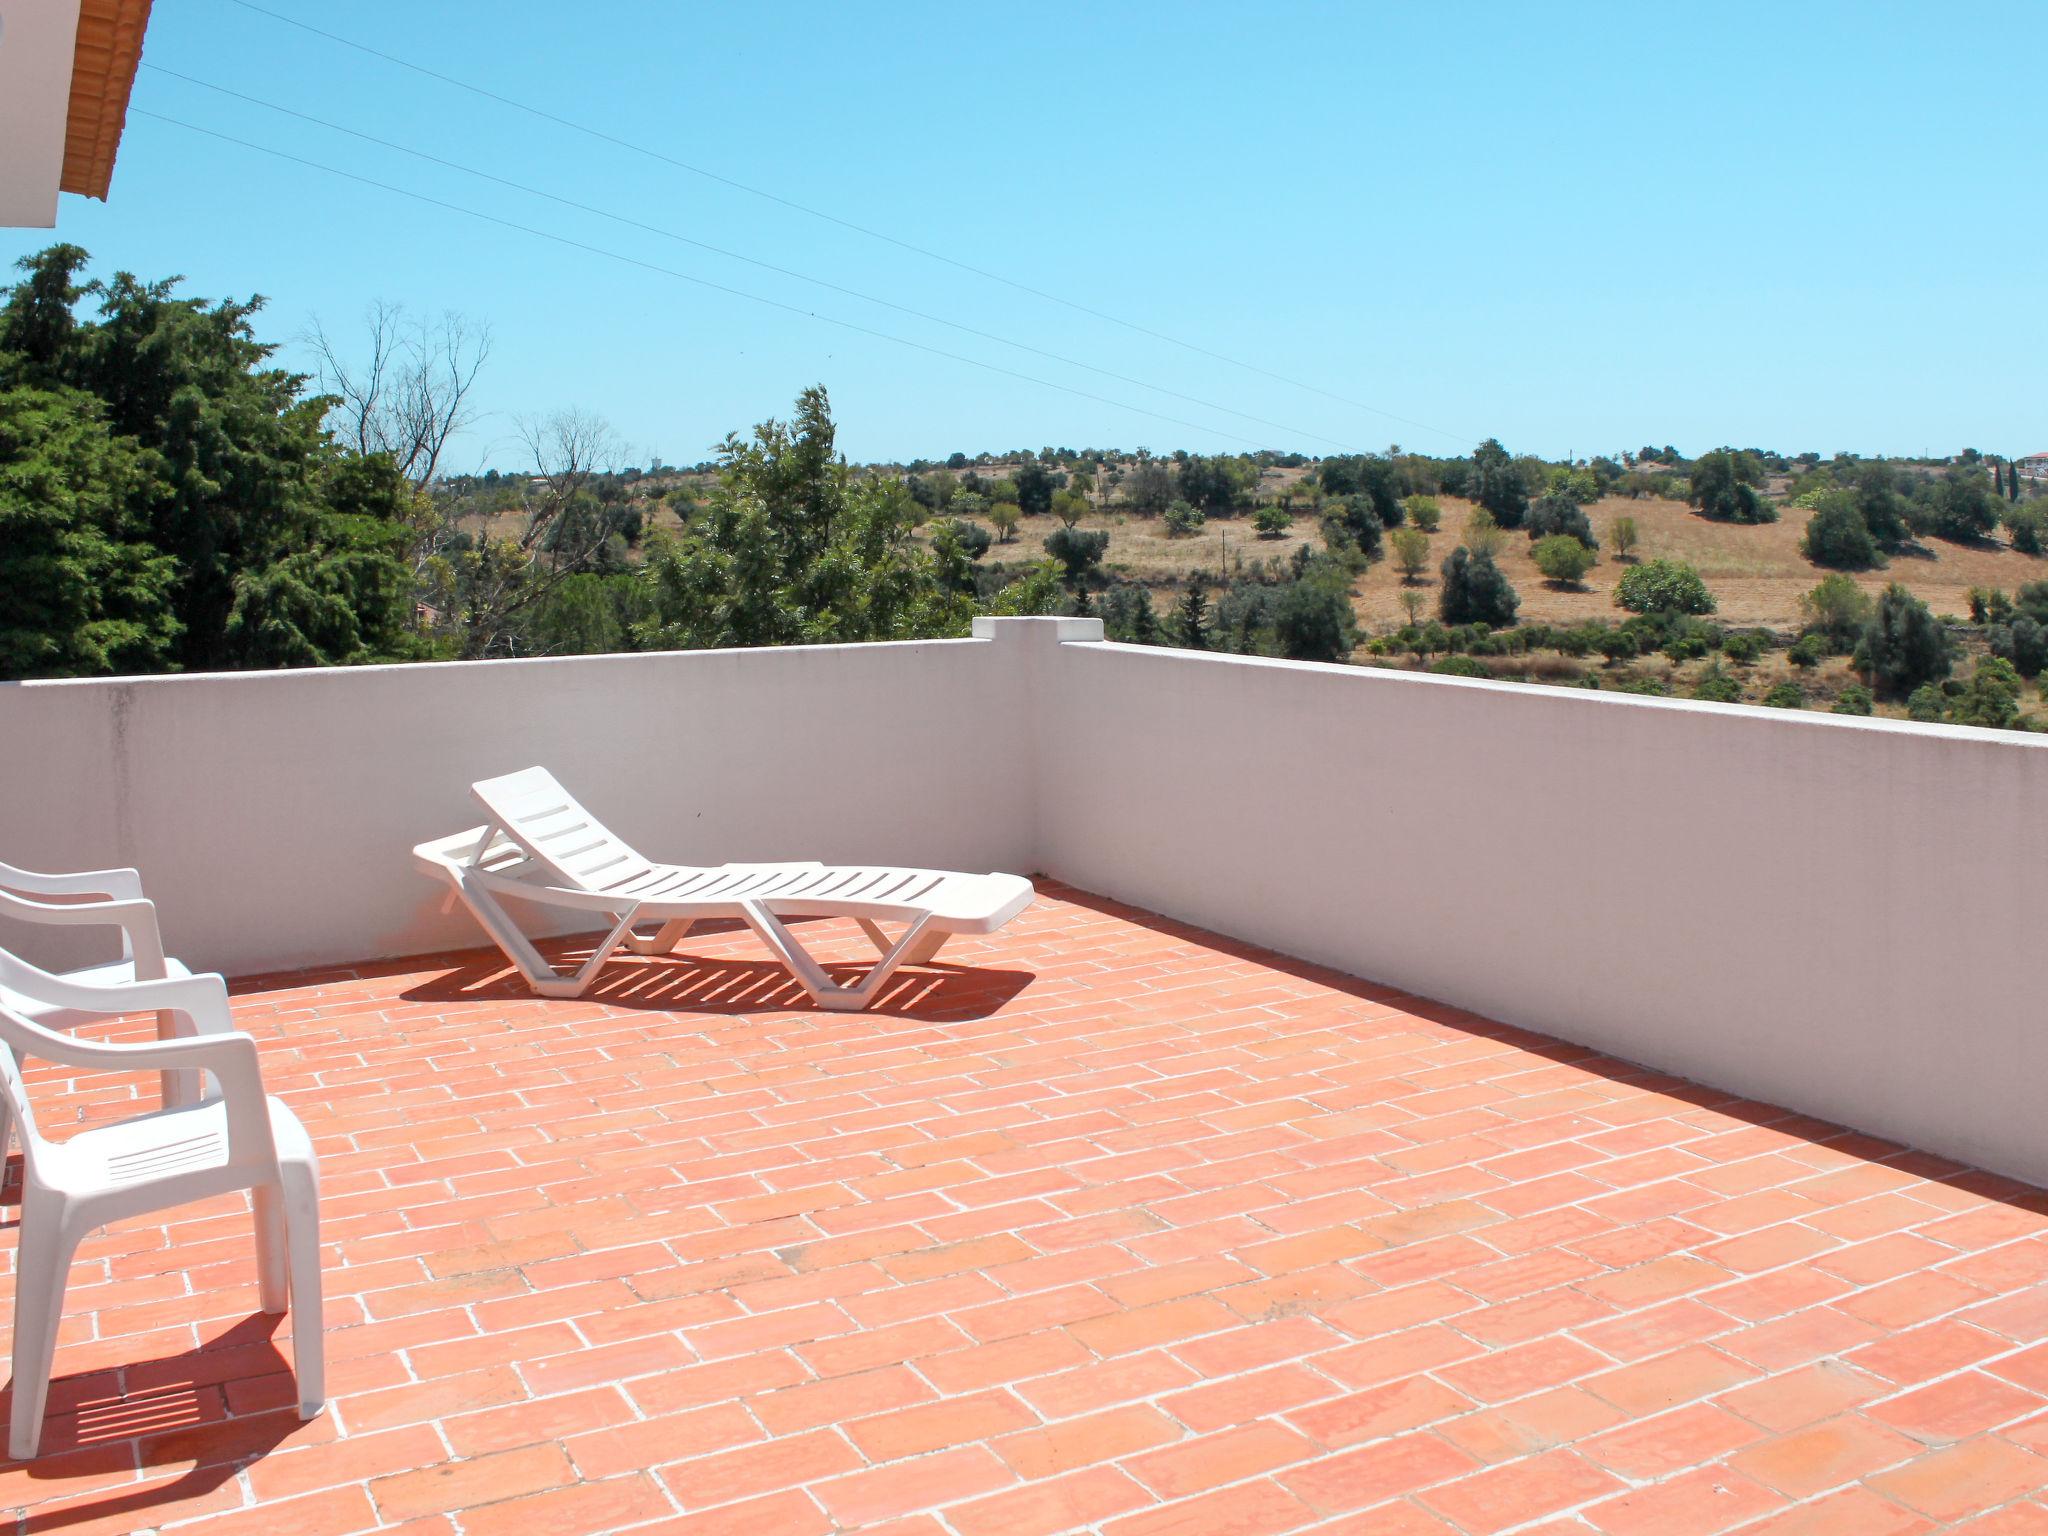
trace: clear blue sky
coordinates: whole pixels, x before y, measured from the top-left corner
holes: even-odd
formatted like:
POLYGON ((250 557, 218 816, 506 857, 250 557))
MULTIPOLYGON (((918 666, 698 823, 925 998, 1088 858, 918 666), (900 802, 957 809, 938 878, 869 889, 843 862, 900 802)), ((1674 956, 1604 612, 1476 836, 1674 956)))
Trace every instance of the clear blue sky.
MULTIPOLYGON (((2046 450, 2048 200, 2040 193, 2048 8, 2037 3, 1714 5, 1340 4, 702 5, 263 0, 269 7, 743 182, 1357 402, 1352 405, 1152 339, 453 89, 223 0, 158 6, 144 61, 1215 404, 1199 405, 1017 351, 294 121, 144 68, 134 105, 645 261, 1167 415, 1180 425, 903 347, 132 116, 108 205, 64 197, 56 236, 88 247, 96 269, 185 275, 192 294, 269 296, 265 334, 290 344, 316 316, 344 336, 377 298, 488 320, 498 343, 458 465, 516 466, 512 419, 574 405, 606 416, 638 461, 695 462, 727 431, 782 412, 806 383, 830 387, 846 452, 864 459, 1044 445, 1465 451, 1484 434, 1550 456, 1659 444, 1901 452, 2046 450)), ((6 231, 0 260, 39 248, 41 232, 6 231)))

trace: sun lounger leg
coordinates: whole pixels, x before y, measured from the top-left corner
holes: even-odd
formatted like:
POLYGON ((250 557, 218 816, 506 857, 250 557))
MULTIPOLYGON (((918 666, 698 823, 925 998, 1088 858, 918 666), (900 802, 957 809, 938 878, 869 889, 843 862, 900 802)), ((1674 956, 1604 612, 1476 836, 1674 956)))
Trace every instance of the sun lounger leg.
POLYGON ((671 953, 694 926, 694 920, 678 918, 664 923, 656 933, 648 937, 630 932, 622 942, 622 947, 636 955, 651 956, 671 953))
POLYGON ((554 997, 577 997, 583 993, 624 938, 629 935, 639 907, 630 905, 583 966, 567 976, 555 970, 530 942, 496 900, 482 888, 465 879, 459 889, 465 904, 537 994, 554 997))
MULTIPOLYGON (((922 965, 928 963, 952 935, 941 930, 928 926, 916 944, 910 947, 899 959, 899 965, 922 965)), ((856 919, 880 955, 888 955, 895 946, 878 924, 868 919, 856 919)))
POLYGON ((821 1008, 837 1011, 855 1011, 866 1007, 913 950, 922 942, 930 920, 920 916, 854 987, 842 987, 803 949, 779 917, 757 902, 741 902, 741 907, 748 924, 821 1008))

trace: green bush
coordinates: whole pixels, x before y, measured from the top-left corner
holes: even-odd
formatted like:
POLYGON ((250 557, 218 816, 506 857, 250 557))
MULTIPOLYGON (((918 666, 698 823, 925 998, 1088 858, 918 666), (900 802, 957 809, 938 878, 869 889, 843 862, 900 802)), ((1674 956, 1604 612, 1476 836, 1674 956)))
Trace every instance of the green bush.
POLYGON ((1858 507, 1853 493, 1846 490, 1833 490, 1822 494, 1818 508, 1808 522, 1802 541, 1802 553, 1815 564, 1845 570, 1867 569, 1882 563, 1879 549, 1858 507))
POLYGON ((1482 663, 1468 656, 1452 655, 1431 664, 1428 669, 1431 674, 1480 678, 1489 678, 1492 674, 1482 663))
POLYGON ((1404 584, 1413 583, 1427 567, 1429 555, 1429 537, 1420 528, 1404 527, 1393 532, 1388 540, 1394 560, 1401 573, 1404 584))
POLYGON ((1632 659, 1640 653, 1640 647, 1636 634, 1624 629, 1604 631, 1595 643, 1597 649, 1612 663, 1632 659))
POLYGON ((1716 662, 1701 675, 1692 693, 1693 698, 1704 701, 1730 703, 1740 702, 1742 695, 1740 683, 1716 662))
POLYGON ((1978 662, 1966 687, 1951 703, 1948 717, 1953 723, 1992 729, 2011 728, 2019 716, 2019 702, 2023 685, 2019 674, 2011 663, 1997 656, 1988 656, 1978 662))
MULTIPOLYGON (((1566 586, 1577 586, 1595 561, 1595 549, 1569 533, 1557 533, 1539 539, 1531 552, 1539 571, 1550 581, 1566 586)), ((1532 524, 1536 515, 1532 511, 1532 524)))
POLYGON ((1815 668, 1828 654, 1826 643, 1818 634, 1807 633, 1796 640, 1788 650, 1787 657, 1791 664, 1803 670, 1815 668))
POLYGON ((1440 504, 1434 497, 1423 495, 1412 495, 1406 498, 1404 505, 1409 522, 1415 527, 1427 533, 1436 531, 1440 527, 1442 512, 1440 504))
POLYGON ((1598 544, 1587 515, 1578 504, 1562 496, 1547 495, 1536 500, 1529 509, 1524 524, 1533 543, 1556 536, 1570 536, 1592 550, 1597 550, 1598 544))
POLYGON ((1801 709, 1805 707, 1805 699, 1802 691, 1796 684, 1788 680, 1774 685, 1764 696, 1761 702, 1766 707, 1786 709, 1801 709))
POLYGON ((1199 531, 1206 523, 1206 514, 1192 503, 1177 499, 1169 504, 1165 510, 1163 520, 1169 537, 1189 535, 1199 531))
POLYGON ((1282 591, 1273 611, 1273 633, 1282 655, 1288 659, 1331 662, 1346 660, 1356 643, 1355 623, 1349 594, 1342 583, 1325 575, 1315 575, 1293 582, 1282 591))
POLYGON ((1715 612, 1716 602, 1697 571, 1682 562, 1665 559, 1653 559, 1634 566, 1624 573, 1616 588, 1615 601, 1618 606, 1637 613, 1678 613, 1698 615, 1715 612))
POLYGON ((1480 622, 1499 627, 1512 626, 1519 603, 1517 594, 1490 554, 1472 552, 1460 546, 1442 564, 1438 611, 1446 624, 1480 622))
POLYGON ((2044 524, 2048 524, 2048 515, 2044 515, 2043 502, 2039 499, 2008 506, 2001 519, 2008 531, 2013 551, 2039 557, 2044 551, 2044 524))
POLYGON ((1949 637, 1925 605, 1898 583, 1888 585, 1856 646, 1853 664, 1870 678, 1878 694, 1890 697, 1909 696, 1922 687, 1949 675, 1953 663, 1949 637))
POLYGON ((2016 614, 2007 624, 1993 625, 1990 631, 1990 648, 1994 655, 2010 663, 2019 674, 2028 677, 2038 676, 2048 665, 2048 628, 2025 614, 2016 614))
POLYGON ((1105 530, 1081 530, 1077 528, 1062 526, 1044 539, 1044 549, 1060 566, 1063 581, 1070 589, 1084 587, 1092 579, 1109 543, 1109 533, 1105 530))
POLYGON ((1775 507, 1758 488, 1763 478, 1763 466, 1754 454, 1723 447, 1703 455, 1692 468, 1686 497, 1705 517, 1748 524, 1774 521, 1778 515, 1775 507))
POLYGON ((1869 716, 1873 711, 1873 699, 1870 690, 1860 684, 1851 683, 1843 688, 1831 707, 1831 712, 1844 715, 1869 716))
POLYGON ((1906 702, 1909 719, 1922 723, 1938 723, 1945 719, 1947 711, 1947 698, 1940 688, 1932 684, 1925 684, 1913 690, 1906 702))
POLYGON ((1745 665, 1754 663, 1768 647, 1767 637, 1755 631, 1745 631, 1726 636, 1721 647, 1723 653, 1729 660, 1745 665))
POLYGON ((1615 691, 1630 694, 1663 697, 1669 697, 1671 690, 1667 684, 1657 678, 1630 678, 1613 685, 1615 691))
POLYGON ((1873 611, 1871 599, 1849 576, 1831 573, 1801 599, 1801 607, 1813 628, 1840 654, 1853 650, 1873 611))
POLYGON ((1278 502, 1259 506, 1253 517, 1254 528, 1261 537, 1275 538, 1284 534, 1294 521, 1294 515, 1291 509, 1278 502))

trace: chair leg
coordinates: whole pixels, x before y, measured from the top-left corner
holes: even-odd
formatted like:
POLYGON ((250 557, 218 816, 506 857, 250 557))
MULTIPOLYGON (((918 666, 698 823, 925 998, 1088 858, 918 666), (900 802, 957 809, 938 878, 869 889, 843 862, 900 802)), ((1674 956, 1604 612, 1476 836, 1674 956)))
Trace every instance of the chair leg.
POLYGON ((322 1410, 325 1398, 323 1298, 317 1172, 313 1167, 286 1166, 280 1193, 288 1244, 294 1360, 301 1419, 312 1419, 322 1410))
POLYGON ((287 1299, 289 1234, 283 1200, 277 1185, 256 1185, 252 1192, 259 1285, 259 1305, 265 1313, 276 1315, 286 1311, 287 1299))
POLYGON ((32 1207, 25 1193, 17 1260, 11 1420, 9 1430, 9 1455, 18 1462, 33 1459, 38 1451, 70 1262, 83 1230, 71 1231, 68 1210, 59 1202, 46 1210, 32 1207))
POLYGON ((638 909, 637 904, 629 905, 584 965, 568 976, 554 969, 512 920, 498 901, 480 885, 466 880, 457 888, 466 906, 539 996, 571 998, 580 996, 595 979, 611 953, 630 937, 638 909))
MULTIPOLYGON (((928 925, 914 943, 907 947, 897 964, 914 966, 927 964, 952 935, 928 925)), ((863 918, 856 920, 880 955, 888 955, 894 946, 882 929, 872 920, 863 918)))

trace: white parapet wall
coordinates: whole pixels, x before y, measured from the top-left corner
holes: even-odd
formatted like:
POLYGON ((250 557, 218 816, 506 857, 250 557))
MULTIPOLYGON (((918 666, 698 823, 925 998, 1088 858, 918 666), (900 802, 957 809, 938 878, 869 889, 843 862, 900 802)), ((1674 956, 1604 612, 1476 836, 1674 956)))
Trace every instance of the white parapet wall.
MULTIPOLYGON (((994 641, 966 640, 0 685, 5 794, 0 796, 0 859, 38 868, 137 866, 159 910, 167 947, 193 966, 238 974, 471 945, 480 937, 466 913, 439 910, 445 893, 412 867, 411 845, 482 821, 466 785, 478 778, 545 763, 618 831, 655 857, 681 862, 799 858, 884 861, 986 870, 1028 865, 1030 828, 1005 809, 1029 801, 1031 764, 1014 668, 998 665, 994 641)), ((50 954, 50 934, 36 933, 32 953, 50 954)))
POLYGON ((410 863, 412 843, 474 823, 469 780, 543 762, 646 852, 684 862, 805 857, 1036 872, 1304 959, 1967 1161, 2048 1183, 2048 1044, 2040 957, 2048 904, 2048 741, 2013 735, 1106 645, 1094 620, 980 620, 974 640, 0 686, 0 858, 29 866, 137 865, 160 906, 169 947, 195 966, 247 973, 475 944, 475 930, 410 863))
POLYGON ((1063 644, 1040 683, 1039 845, 1044 867, 1081 887, 1518 1025, 1989 1167, 2048 1183, 2048 1021, 2042 960, 2048 901, 2048 740, 2021 735, 1095 644, 1063 644))

